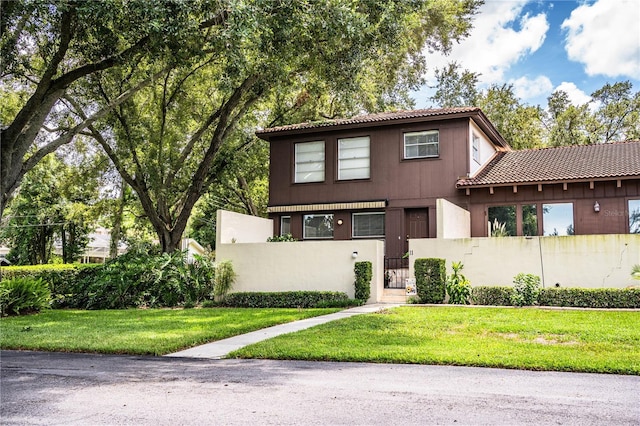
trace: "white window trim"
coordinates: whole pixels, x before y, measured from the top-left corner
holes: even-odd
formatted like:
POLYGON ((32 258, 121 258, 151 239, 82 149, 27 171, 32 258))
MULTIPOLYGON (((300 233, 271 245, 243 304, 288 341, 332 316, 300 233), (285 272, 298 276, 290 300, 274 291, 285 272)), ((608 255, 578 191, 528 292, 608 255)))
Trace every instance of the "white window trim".
POLYGON ((326 146, 325 141, 321 140, 317 141, 311 141, 301 142, 295 143, 294 150, 294 183, 311 183, 324 182, 326 178, 326 166, 325 162, 326 158, 325 149, 326 151, 326 146), (305 144, 322 144, 322 159, 318 161, 314 161, 298 162, 298 147, 305 144), (322 163, 322 169, 313 172, 322 172, 322 179, 306 180, 298 180, 298 168, 299 164, 311 164, 314 163, 322 163))
POLYGON ((406 159, 431 158, 437 158, 440 156, 439 143, 439 130, 428 130, 430 131, 409 132, 403 133, 403 158, 406 159), (422 135, 427 135, 430 134, 438 134, 438 140, 436 143, 430 142, 432 143, 416 144, 409 146, 432 145, 436 145, 437 149, 437 154, 433 155, 429 155, 419 156, 421 155, 413 156, 407 156, 407 139, 406 141, 407 136, 422 135))
MULTIPOLYGON (((363 137, 344 138, 338 139, 338 180, 351 180, 366 179, 370 179, 371 174, 370 167, 370 159, 371 153, 370 144, 370 140, 369 136, 361 136, 363 137), (367 145, 366 149, 367 151, 367 157, 359 157, 343 158, 341 154, 341 142, 356 141, 362 141, 366 139, 367 145), (343 177, 343 167, 344 163, 353 160, 363 160, 366 159, 368 163, 366 167, 366 176, 350 177, 343 177)), ((364 169, 362 166, 356 169, 364 169)))
POLYGON ((283 220, 286 218, 290 219, 289 220, 289 226, 291 226, 291 216, 289 215, 285 215, 287 216, 281 216, 280 219, 280 236, 283 236, 287 234, 291 234, 291 232, 286 233, 283 233, 283 220))
POLYGON ((481 142, 480 137, 478 136, 474 133, 472 133, 472 157, 475 162, 479 164, 481 164, 480 148, 481 142))
MULTIPOLYGON (((352 213, 351 228, 351 235, 353 239, 372 239, 383 238, 385 237, 386 229, 383 230, 383 234, 379 235, 359 236, 355 236, 355 216, 374 215, 385 215, 385 212, 361 212, 357 213, 352 213)), ((384 223, 383 226, 384 228, 384 223)))

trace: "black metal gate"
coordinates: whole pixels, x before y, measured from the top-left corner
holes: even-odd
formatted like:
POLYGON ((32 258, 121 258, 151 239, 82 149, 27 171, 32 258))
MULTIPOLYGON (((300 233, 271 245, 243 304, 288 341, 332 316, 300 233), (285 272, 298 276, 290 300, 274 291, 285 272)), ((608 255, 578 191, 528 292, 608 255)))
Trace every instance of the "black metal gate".
POLYGON ((405 288, 406 279, 409 278, 409 258, 385 258, 384 263, 384 288, 405 288))

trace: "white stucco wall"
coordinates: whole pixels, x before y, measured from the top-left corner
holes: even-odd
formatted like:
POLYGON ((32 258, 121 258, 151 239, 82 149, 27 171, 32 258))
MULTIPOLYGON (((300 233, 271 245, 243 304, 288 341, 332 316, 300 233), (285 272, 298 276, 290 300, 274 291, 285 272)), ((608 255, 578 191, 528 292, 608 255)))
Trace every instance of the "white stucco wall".
POLYGON ((374 303, 380 300, 383 290, 384 242, 375 240, 359 240, 355 241, 319 241, 236 244, 221 244, 217 246, 216 261, 231 261, 238 278, 231 292, 264 292, 305 290, 322 291, 339 291, 347 293, 350 298, 354 298, 354 265, 356 261, 371 261, 373 272, 371 295, 368 303, 374 303), (352 257, 353 251, 358 253, 356 259, 352 257))
POLYGON ((266 242, 269 237, 273 236, 273 220, 222 210, 218 210, 216 221, 216 250, 220 244, 234 243, 259 243, 266 242))
POLYGON ((630 277, 631 269, 634 264, 640 264, 640 234, 623 234, 619 235, 593 235, 550 237, 520 237, 445 239, 410 239, 410 273, 413 277, 413 265, 416 258, 433 257, 447 259, 447 273, 451 272, 451 261, 462 261, 464 265, 463 274, 470 279, 472 285, 495 285, 512 286, 514 276, 520 273, 530 273, 540 276, 545 287, 553 287, 557 283, 562 287, 613 288, 622 288, 639 283, 630 277))
POLYGON ((467 238, 471 236, 470 212, 444 199, 437 199, 436 204, 437 228, 437 238, 467 238))
POLYGON ((469 127, 469 145, 468 150, 470 170, 470 176, 474 176, 477 171, 492 158, 496 151, 496 149, 481 129, 471 120, 470 121, 471 125, 469 127), (476 134, 480 139, 480 151, 479 149, 480 162, 475 161, 473 157, 473 134, 476 134))

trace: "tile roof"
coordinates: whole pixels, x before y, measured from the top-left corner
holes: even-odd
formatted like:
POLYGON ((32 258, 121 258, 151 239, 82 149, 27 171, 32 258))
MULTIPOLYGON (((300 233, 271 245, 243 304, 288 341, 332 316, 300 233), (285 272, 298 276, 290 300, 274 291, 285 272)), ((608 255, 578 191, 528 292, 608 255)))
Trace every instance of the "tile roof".
POLYGON ((640 177, 640 141, 627 141, 623 142, 601 144, 500 152, 475 176, 458 180, 456 187, 480 187, 527 183, 532 184, 545 182, 599 180, 611 178, 640 177))
POLYGON ((256 132, 257 135, 262 135, 280 132, 311 129, 318 129, 346 125, 375 123, 392 121, 397 120, 443 116, 456 114, 471 115, 481 113, 480 109, 476 107, 460 107, 458 108, 443 108, 433 109, 407 110, 392 112, 388 112, 356 116, 351 118, 299 123, 295 124, 264 129, 256 132))

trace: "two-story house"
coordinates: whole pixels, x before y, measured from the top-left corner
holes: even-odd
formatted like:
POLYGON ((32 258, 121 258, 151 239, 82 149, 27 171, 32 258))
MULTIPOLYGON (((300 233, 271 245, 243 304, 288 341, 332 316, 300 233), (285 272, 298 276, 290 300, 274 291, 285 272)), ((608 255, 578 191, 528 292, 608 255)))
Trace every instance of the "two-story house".
POLYGON ((384 239, 387 257, 401 257, 407 251, 409 238, 436 238, 437 199, 445 199, 469 212, 468 235, 475 237, 495 235, 556 235, 612 233, 640 233, 640 142, 514 151, 478 107, 461 108, 433 109, 374 114, 345 119, 291 125, 261 130, 256 135, 270 143, 270 166, 269 215, 274 221, 274 234, 291 234, 299 240, 343 240, 367 238, 384 239))

